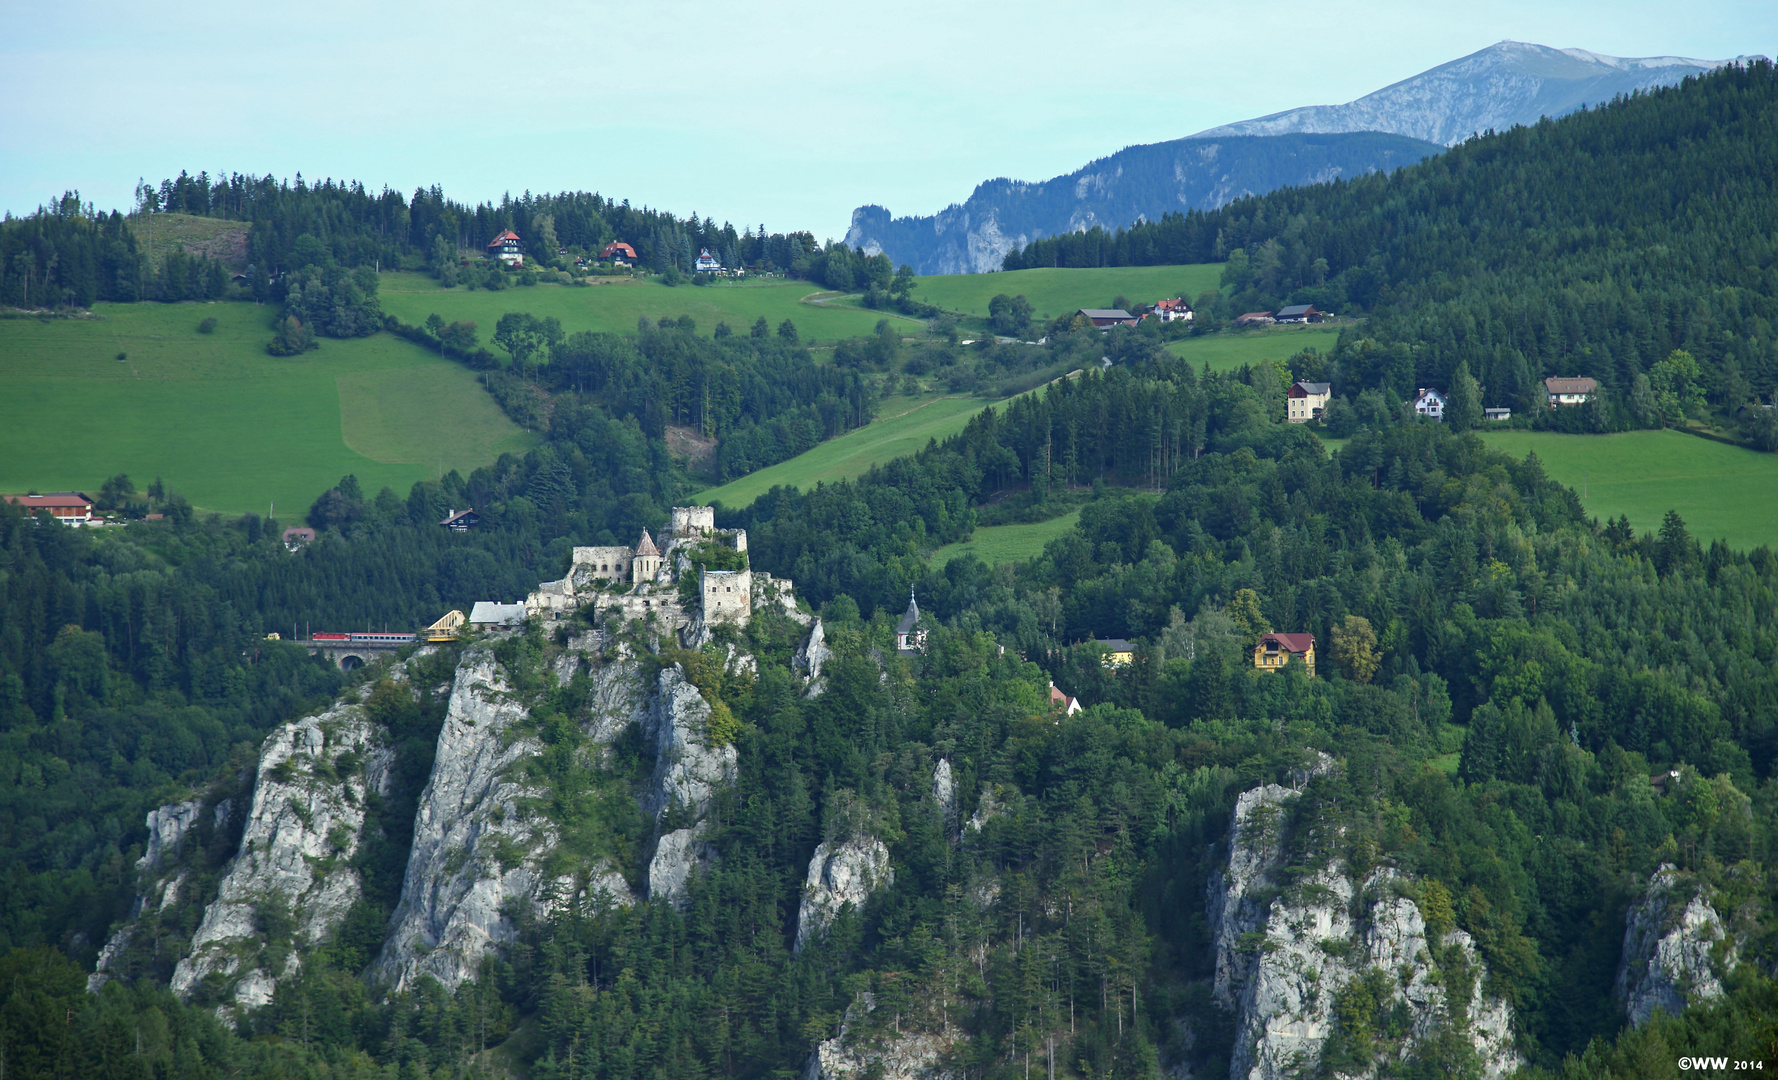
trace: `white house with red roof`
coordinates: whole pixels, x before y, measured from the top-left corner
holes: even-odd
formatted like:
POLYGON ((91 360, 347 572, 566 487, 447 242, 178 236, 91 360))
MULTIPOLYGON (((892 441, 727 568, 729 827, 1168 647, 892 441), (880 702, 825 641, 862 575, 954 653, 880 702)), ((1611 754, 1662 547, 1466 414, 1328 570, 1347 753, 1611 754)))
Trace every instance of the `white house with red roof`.
POLYGON ((488 257, 496 259, 508 265, 523 266, 523 243, 520 237, 510 229, 506 229, 496 236, 487 246, 488 257))
POLYGON ((1154 306, 1151 313, 1164 322, 1182 321, 1192 321, 1194 317, 1194 312, 1190 305, 1182 298, 1172 298, 1158 301, 1154 306))

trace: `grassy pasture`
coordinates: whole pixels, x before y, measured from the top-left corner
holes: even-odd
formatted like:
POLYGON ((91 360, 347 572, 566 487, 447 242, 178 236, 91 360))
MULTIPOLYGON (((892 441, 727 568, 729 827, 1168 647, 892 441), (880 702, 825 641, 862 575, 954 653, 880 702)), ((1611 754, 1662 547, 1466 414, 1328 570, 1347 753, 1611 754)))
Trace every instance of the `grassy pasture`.
POLYGON ((933 569, 942 569, 949 561, 966 553, 971 553, 991 566, 1002 562, 1027 560, 1038 555, 1049 541, 1070 531, 1079 520, 1080 510, 1075 510, 1063 516, 1039 523, 978 527, 969 541, 945 545, 934 552, 930 559, 933 569))
POLYGON ((1237 332, 1225 332, 1168 343, 1167 349, 1198 367, 1208 362, 1212 370, 1221 371, 1237 369, 1244 365, 1269 360, 1285 360, 1306 348, 1314 348, 1323 353, 1330 352, 1338 340, 1339 329, 1316 325, 1312 326, 1285 326, 1237 332))
POLYGON ((722 502, 730 506, 745 506, 775 485, 791 485, 805 491, 820 482, 832 482, 862 475, 872 467, 920 450, 932 439, 942 440, 963 429, 969 420, 990 404, 975 397, 926 395, 918 398, 897 397, 884 402, 879 418, 869 425, 828 441, 798 456, 700 493, 694 500, 700 503, 722 502))
POLYGON ((1080 308, 1109 306, 1119 294, 1133 303, 1149 303, 1179 295, 1193 301, 1203 292, 1219 286, 1222 264, 1196 264, 1178 266, 1087 268, 1042 268, 986 274, 929 276, 918 278, 913 298, 952 311, 986 318, 991 300, 996 294, 1024 295, 1033 307, 1036 318, 1047 320, 1080 308))
POLYGON ((107 476, 127 471, 141 489, 156 475, 201 508, 225 512, 264 511, 275 500, 281 520, 300 518, 320 492, 351 472, 371 494, 387 484, 403 495, 414 482, 453 468, 466 471, 535 441, 506 418, 468 370, 390 335, 346 341, 324 340, 319 349, 298 357, 278 358, 265 354, 273 309, 247 303, 95 305, 96 318, 76 320, 0 319, 0 399, 6 402, 7 423, 0 424, 0 491, 94 489, 107 476), (217 317, 216 333, 198 334, 199 320, 217 317))
POLYGON ((507 312, 527 312, 539 317, 557 316, 567 332, 588 331, 635 334, 638 318, 692 316, 700 334, 709 335, 720 320, 744 335, 761 315, 774 330, 787 317, 795 323, 803 340, 826 340, 870 334, 883 314, 849 306, 803 303, 819 289, 809 282, 780 279, 720 283, 702 287, 685 284, 670 288, 650 280, 620 278, 598 279, 588 287, 547 284, 498 290, 441 289, 431 277, 414 273, 384 273, 379 296, 385 311, 412 325, 420 325, 434 312, 448 321, 465 320, 476 322, 482 343, 487 343, 500 317, 507 312))
POLYGON ((1549 475, 1581 493, 1587 513, 1603 520, 1625 514, 1639 535, 1658 529, 1667 510, 1677 510, 1692 534, 1706 544, 1720 537, 1739 549, 1778 544, 1778 456, 1718 443, 1674 430, 1630 432, 1603 436, 1511 431, 1482 433, 1489 446, 1521 458, 1533 449, 1549 475))

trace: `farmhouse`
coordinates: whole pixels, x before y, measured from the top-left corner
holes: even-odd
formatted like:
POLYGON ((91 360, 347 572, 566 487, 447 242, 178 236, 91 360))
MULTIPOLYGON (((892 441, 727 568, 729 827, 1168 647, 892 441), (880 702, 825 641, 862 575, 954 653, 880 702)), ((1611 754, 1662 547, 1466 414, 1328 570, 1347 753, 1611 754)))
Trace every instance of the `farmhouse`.
POLYGON ((508 228, 499 234, 487 245, 487 257, 496 259, 508 265, 523 266, 523 244, 519 236, 508 228))
POLYGON ((695 262, 695 271, 700 272, 719 272, 723 269, 720 260, 713 256, 708 249, 704 248, 700 252, 695 262))
POLYGON ((1446 402, 1445 397, 1436 390, 1428 388, 1420 388, 1412 402, 1412 408, 1417 414, 1441 421, 1446 402))
POLYGON ((1298 381, 1293 383, 1287 392, 1287 420, 1291 423, 1303 423, 1320 418, 1331 395, 1331 384, 1324 382, 1310 382, 1298 381))
POLYGON ((896 629, 896 646, 898 653, 906 655, 923 650, 927 637, 927 631, 918 626, 920 615, 912 590, 910 590, 910 603, 896 629))
POLYGON ((1128 312, 1122 309, 1084 309, 1077 310, 1077 317, 1084 317, 1097 329, 1108 329, 1113 326, 1134 326, 1138 320, 1128 312))
POLYGON ((618 265, 626 266, 635 263, 638 257, 636 251, 630 244, 620 241, 614 241, 605 245, 601 250, 599 256, 601 260, 612 260, 618 265))
POLYGON ((1267 633, 1260 638, 1253 651, 1253 666, 1261 670, 1280 670, 1292 659, 1298 660, 1305 666, 1307 675, 1312 678, 1315 673, 1315 637, 1310 633, 1267 633))
POLYGON ((1048 695, 1051 708, 1062 712, 1065 717, 1080 712, 1082 708, 1077 698, 1064 694, 1051 680, 1048 695))
POLYGON ((1152 313, 1162 321, 1166 322, 1183 321, 1192 321, 1194 317, 1194 312, 1190 305, 1181 298, 1172 298, 1158 301, 1154 306, 1152 313))
POLYGON ((463 532, 479 524, 479 515, 473 507, 460 511, 451 508, 445 520, 439 522, 440 525, 453 531, 463 532))
POLYGON ((282 534, 282 542, 288 551, 294 552, 315 541, 317 534, 313 528, 303 527, 291 527, 285 529, 282 534))
POLYGON ((1095 639, 1094 644, 1105 650, 1101 661, 1104 667, 1113 668, 1126 666, 1132 663, 1134 658, 1134 645, 1126 639, 1115 638, 1111 639, 1095 639))
POLYGON ((1235 327, 1272 325, 1277 321, 1269 311, 1243 313, 1234 322, 1235 327))
POLYGON ((4 499, 8 502, 25 508, 28 514, 46 511, 59 521, 70 526, 79 526, 97 523, 100 519, 93 512, 93 499, 80 492, 55 492, 43 494, 4 495, 4 499))
POLYGON ((1311 304, 1288 306, 1280 309, 1274 316, 1275 321, 1279 323, 1301 323, 1321 322, 1325 315, 1311 304))
POLYGON ((1544 380, 1548 402, 1551 408, 1564 405, 1584 404, 1597 390, 1597 380, 1587 377, 1551 377, 1544 380))

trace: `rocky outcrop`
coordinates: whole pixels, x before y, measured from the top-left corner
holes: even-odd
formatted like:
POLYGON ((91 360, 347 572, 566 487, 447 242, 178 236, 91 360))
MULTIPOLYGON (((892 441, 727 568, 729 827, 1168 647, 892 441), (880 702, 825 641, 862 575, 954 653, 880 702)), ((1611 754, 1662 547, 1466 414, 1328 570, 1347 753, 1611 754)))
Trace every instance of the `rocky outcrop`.
MULTIPOLYGON (((634 899, 615 867, 600 863, 571 870, 549 867, 559 836, 556 826, 533 807, 547 792, 525 776, 520 764, 545 748, 525 722, 530 714, 487 647, 466 651, 457 669, 431 776, 418 804, 413 844, 392 929, 373 972, 398 990, 429 974, 451 989, 473 974, 489 947, 512 940, 516 930, 510 913, 525 904, 540 913, 556 910, 584 892, 602 891, 621 904, 634 899)), ((634 702, 622 692, 622 674, 613 674, 603 683, 595 678, 594 696, 611 710, 593 726, 598 734, 613 731, 634 702)))
POLYGON ((143 855, 135 865, 138 881, 138 893, 127 921, 114 932, 102 948, 87 983, 89 992, 97 993, 120 966, 124 955, 134 937, 134 921, 145 912, 157 913, 177 901, 187 876, 184 868, 175 868, 185 837, 200 820, 204 808, 203 799, 193 799, 150 810, 145 819, 148 834, 143 855))
MULTIPOLYGON (((1459 930, 1430 933, 1414 896, 1422 886, 1391 868, 1378 869, 1360 885, 1340 858, 1327 853, 1338 845, 1312 831, 1298 847, 1300 863, 1285 873, 1289 805, 1297 791, 1267 784, 1239 796, 1232 821, 1229 868, 1212 880, 1208 900, 1216 959, 1214 997, 1235 1012, 1237 1031, 1230 1069, 1231 1080, 1278 1080, 1314 1070, 1330 1040, 1340 1035, 1334 1005, 1346 989, 1361 980, 1381 1008, 1405 1007, 1408 1029, 1399 1038, 1380 1042, 1374 1066, 1411 1059, 1418 1049, 1443 1031, 1456 1030, 1469 1038, 1483 1076, 1496 1080, 1523 1064, 1513 1045, 1508 1005, 1483 993, 1486 971, 1469 935, 1459 930)), ((1295 826, 1314 830, 1316 821, 1295 826)))
POLYGON ((868 1075, 880 1077, 884 1080, 958 1080, 964 1073, 944 1066, 944 1056, 954 1039, 951 1033, 906 1033, 883 1036, 873 1039, 863 1036, 858 1030, 858 1020, 875 1009, 874 995, 866 992, 848 1009, 838 1035, 815 1044, 805 1068, 801 1080, 859 1080, 868 1075))
POLYGON ((1738 962, 1738 945, 1710 901, 1705 885, 1666 863, 1651 877, 1643 895, 1628 911, 1616 989, 1632 1025, 1642 1026, 1658 1008, 1676 1016, 1690 1003, 1722 996, 1724 988, 1721 980, 1738 962))
POLYGON ((935 766, 933 780, 933 795, 948 834, 956 828, 958 809, 957 797, 951 764, 948 759, 941 758, 935 766))
MULTIPOLYGON (((326 940, 361 893, 361 881, 349 864, 358 847, 368 795, 386 793, 392 754, 387 732, 369 720, 357 700, 347 698, 323 713, 283 724, 265 742, 239 848, 172 979, 171 989, 189 999, 201 984, 211 984, 206 996, 222 1002, 225 1013, 268 1004, 279 979, 295 973, 304 953, 326 940)), ((190 829, 189 814, 182 810, 165 820, 167 836, 190 829)), ((164 839, 158 857, 167 857, 164 839)))
POLYGON ((893 883, 894 877, 887 847, 874 836, 857 836, 842 842, 825 841, 818 846, 811 860, 799 912, 795 949, 798 953, 808 944, 822 936, 847 904, 861 908, 874 892, 893 883))
POLYGON ((813 622, 808 639, 798 649, 793 659, 794 666, 805 674, 808 680, 806 696, 811 698, 819 696, 826 689, 821 677, 822 667, 835 656, 826 643, 823 622, 817 617, 813 622))
POLYGON ((686 889, 696 868, 714 858, 714 849, 702 842, 704 817, 718 786, 734 782, 738 758, 733 744, 715 745, 708 736, 712 710, 698 689, 690 683, 678 665, 660 671, 656 692, 644 719, 644 738, 655 749, 655 767, 642 804, 657 822, 657 839, 648 870, 648 896, 678 903, 684 899, 686 889))

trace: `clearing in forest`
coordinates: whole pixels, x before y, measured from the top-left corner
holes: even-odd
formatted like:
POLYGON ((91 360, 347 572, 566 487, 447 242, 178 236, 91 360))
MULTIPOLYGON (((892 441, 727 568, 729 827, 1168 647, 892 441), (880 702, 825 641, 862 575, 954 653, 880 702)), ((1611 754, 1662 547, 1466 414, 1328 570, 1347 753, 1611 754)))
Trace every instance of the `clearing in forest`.
POLYGON ((1222 264, 1195 264, 1171 266, 1083 268, 1043 268, 982 274, 919 277, 913 298, 946 310, 986 318, 992 298, 999 294, 1024 295, 1033 307, 1034 318, 1045 321, 1081 308, 1108 307, 1121 295, 1132 304, 1150 304, 1165 298, 1182 297, 1194 304, 1201 293, 1219 287, 1222 264))
POLYGON ((1256 330, 1224 331, 1199 337, 1192 337, 1169 343, 1167 348, 1200 369, 1207 362, 1214 371, 1234 370, 1246 365, 1271 360, 1286 360, 1306 348, 1313 348, 1324 354, 1331 352, 1338 340, 1339 328, 1322 325, 1270 327, 1256 330))
POLYGON ((895 397, 882 402, 875 422, 827 441, 795 457, 700 493, 694 498, 703 505, 719 501, 730 507, 745 506, 774 486, 787 485, 806 491, 817 483, 858 477, 873 467, 923 449, 933 438, 941 441, 962 430, 973 416, 1002 402, 990 403, 973 396, 895 397))
POLYGON ((1044 522, 978 527, 969 541, 946 545, 933 552, 929 563, 934 570, 942 569, 953 559, 966 554, 972 554, 990 566, 1003 562, 1028 560, 1040 554, 1048 542, 1071 531, 1080 518, 1080 509, 1044 522))
POLYGON ((1534 450, 1548 475, 1580 493, 1586 513, 1603 521, 1625 515, 1638 535, 1658 530, 1668 510, 1677 510, 1692 535, 1705 545, 1720 537, 1739 550, 1778 543, 1778 454, 1762 453, 1671 430, 1660 430, 1601 435, 1579 435, 1518 431, 1482 432, 1487 445, 1520 458, 1534 450))
POLYGON ((477 383, 477 374, 390 334, 350 340, 323 339, 318 349, 293 358, 266 354, 274 308, 247 303, 95 304, 93 319, 0 319, 0 400, 7 401, 7 421, 0 425, 0 491, 95 489, 106 477, 125 472, 143 489, 156 475, 199 508, 229 513, 265 512, 275 500, 282 522, 298 521, 321 492, 352 472, 369 496, 387 484, 404 497, 413 483, 454 468, 463 473, 537 441, 510 421, 477 383), (200 320, 216 318, 214 333, 198 333, 200 320))
POLYGON ((654 321, 690 315, 700 335, 710 336, 719 322, 725 322, 735 334, 747 335, 757 319, 763 316, 774 334, 785 319, 793 321, 803 342, 867 335, 885 314, 848 306, 805 303, 820 287, 810 282, 776 278, 741 282, 724 280, 708 286, 681 285, 671 288, 652 280, 624 278, 593 278, 587 287, 553 284, 470 291, 464 285, 442 290, 432 278, 418 273, 386 273, 381 277, 380 298, 384 311, 411 325, 422 325, 429 314, 437 313, 448 322, 463 320, 476 322, 482 345, 487 345, 500 316, 508 312, 525 312, 541 318, 558 317, 566 333, 589 331, 634 335, 639 317, 654 321))

